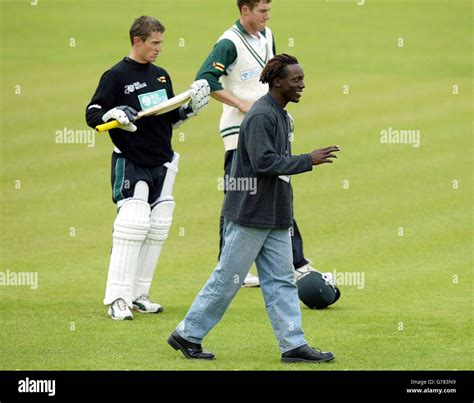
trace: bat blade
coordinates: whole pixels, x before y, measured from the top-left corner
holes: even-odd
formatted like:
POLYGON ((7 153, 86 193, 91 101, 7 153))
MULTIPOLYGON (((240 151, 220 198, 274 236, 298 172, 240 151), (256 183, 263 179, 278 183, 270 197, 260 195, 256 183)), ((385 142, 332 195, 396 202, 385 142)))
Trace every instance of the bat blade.
MULTIPOLYGON (((191 99, 189 91, 185 91, 168 100, 161 103, 153 107, 139 112, 136 120, 148 116, 154 116, 163 114, 175 109, 185 104, 191 99)), ((112 121, 96 126, 95 130, 100 133, 117 127, 121 124, 117 121, 112 119, 112 121)))
POLYGON ((140 118, 146 116, 163 114, 175 109, 183 105, 188 102, 191 98, 188 90, 184 92, 179 94, 172 98, 157 105, 153 107, 139 112, 138 115, 140 118))

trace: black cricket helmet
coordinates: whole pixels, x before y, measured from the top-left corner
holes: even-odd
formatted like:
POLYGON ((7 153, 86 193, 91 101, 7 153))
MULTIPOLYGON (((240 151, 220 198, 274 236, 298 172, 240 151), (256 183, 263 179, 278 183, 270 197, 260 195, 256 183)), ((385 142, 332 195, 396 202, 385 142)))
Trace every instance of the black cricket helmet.
POLYGON ((332 283, 330 278, 324 274, 317 271, 310 270, 304 273, 297 279, 296 283, 298 290, 299 299, 308 307, 312 309, 323 309, 334 303, 339 299, 341 294, 338 288, 332 283))

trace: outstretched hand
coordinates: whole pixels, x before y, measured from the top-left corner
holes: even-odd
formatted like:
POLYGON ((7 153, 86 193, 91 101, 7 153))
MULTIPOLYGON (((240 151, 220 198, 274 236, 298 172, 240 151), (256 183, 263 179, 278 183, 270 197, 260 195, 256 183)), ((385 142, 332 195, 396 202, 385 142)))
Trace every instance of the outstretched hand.
POLYGON ((333 163, 333 158, 337 158, 337 156, 332 153, 336 152, 340 151, 340 150, 339 146, 335 145, 336 146, 331 146, 320 149, 313 150, 310 154, 311 155, 312 165, 318 165, 326 163, 333 163))

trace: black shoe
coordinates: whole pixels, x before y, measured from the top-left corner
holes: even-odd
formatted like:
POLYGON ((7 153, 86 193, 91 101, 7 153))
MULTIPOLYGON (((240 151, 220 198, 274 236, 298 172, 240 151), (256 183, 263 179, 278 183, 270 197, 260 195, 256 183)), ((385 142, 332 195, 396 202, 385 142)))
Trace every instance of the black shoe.
POLYGON ((308 362, 317 363, 331 361, 336 357, 330 352, 323 352, 316 350, 307 344, 302 346, 284 353, 282 355, 281 361, 286 363, 291 362, 308 362))
POLYGON ((186 358, 193 359, 202 359, 213 360, 215 356, 210 352, 203 351, 200 344, 190 342, 181 337, 175 330, 167 340, 168 344, 176 350, 180 350, 186 358))

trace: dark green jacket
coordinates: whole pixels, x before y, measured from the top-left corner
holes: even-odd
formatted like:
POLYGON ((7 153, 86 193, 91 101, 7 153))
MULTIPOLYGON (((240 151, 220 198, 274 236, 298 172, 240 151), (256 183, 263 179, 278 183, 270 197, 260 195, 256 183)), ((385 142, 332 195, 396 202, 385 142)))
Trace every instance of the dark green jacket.
POLYGON ((279 176, 293 175, 312 170, 311 155, 307 154, 292 156, 289 137, 290 131, 290 122, 287 113, 275 100, 269 92, 255 102, 243 120, 240 129, 238 146, 233 158, 231 174, 229 181, 241 186, 233 190, 227 189, 222 212, 224 217, 241 225, 265 228, 276 228, 283 229, 292 227, 292 188, 288 180, 284 180, 279 176), (255 182, 257 186, 243 188, 245 184, 251 185, 255 182))

